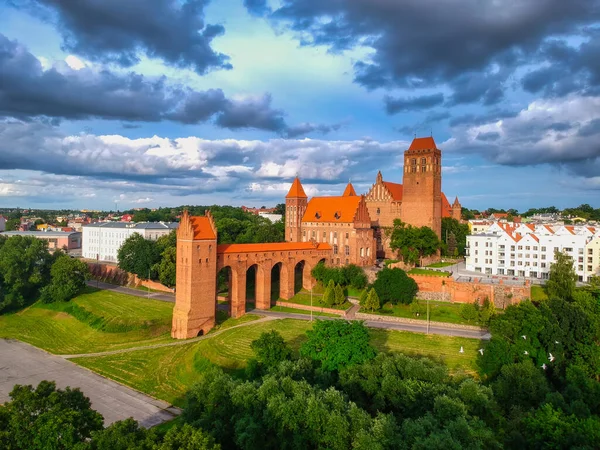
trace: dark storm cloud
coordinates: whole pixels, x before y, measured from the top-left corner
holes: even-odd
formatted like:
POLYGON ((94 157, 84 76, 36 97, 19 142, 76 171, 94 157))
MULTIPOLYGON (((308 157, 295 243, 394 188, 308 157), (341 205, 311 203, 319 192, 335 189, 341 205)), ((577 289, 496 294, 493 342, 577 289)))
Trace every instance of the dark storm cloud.
POLYGON ((267 0, 244 0, 244 5, 251 14, 257 16, 263 16, 268 13, 271 12, 271 8, 267 4, 267 0))
POLYGON ((444 102, 444 95, 440 92, 435 94, 427 95, 416 97, 394 98, 389 96, 385 96, 384 100, 386 108, 386 112, 391 115, 401 112, 419 110, 428 109, 439 105, 444 102))
POLYGON ((228 69, 232 67, 227 56, 211 49, 211 40, 225 32, 224 26, 206 24, 204 18, 204 9, 209 2, 205 0, 188 0, 183 2, 176 0, 100 0, 12 0, 12 4, 18 8, 31 11, 55 23, 57 31, 62 35, 62 47, 67 51, 80 55, 91 61, 115 63, 127 68, 140 61, 140 56, 144 55, 150 58, 160 58, 167 64, 175 67, 192 69, 199 74, 203 74, 212 69, 228 69))
POLYGON ((482 141, 495 141, 499 139, 500 137, 499 133, 495 132, 489 132, 485 133, 479 133, 476 137, 477 140, 482 141))
POLYGON ((129 128, 132 122, 155 122, 167 120, 190 124, 212 121, 219 126, 231 129, 252 128, 270 131, 285 135, 292 131, 294 135, 330 131, 325 125, 315 125, 310 129, 299 130, 295 127, 289 127, 284 119, 284 112, 271 106, 271 95, 234 99, 228 99, 220 88, 203 91, 196 91, 177 85, 171 85, 165 77, 150 79, 135 73, 122 74, 104 69, 84 68, 76 71, 63 62, 44 70, 39 60, 18 43, 0 34, 0 116, 11 117, 22 119, 39 118, 80 120, 94 118, 120 120, 127 122, 129 128))
POLYGON ((368 88, 428 88, 449 82, 456 95, 450 100, 455 104, 482 100, 486 104, 493 104, 502 99, 504 87, 493 75, 498 69, 504 80, 517 66, 528 63, 543 42, 553 35, 579 33, 583 26, 592 24, 600 18, 600 8, 597 0, 527 0, 507 2, 488 0, 448 0, 434 4, 421 0, 331 0, 283 0, 280 8, 272 12, 264 11, 275 24, 282 24, 294 32, 303 45, 323 45, 336 52, 362 46, 374 49, 371 57, 355 62, 355 81, 368 88))

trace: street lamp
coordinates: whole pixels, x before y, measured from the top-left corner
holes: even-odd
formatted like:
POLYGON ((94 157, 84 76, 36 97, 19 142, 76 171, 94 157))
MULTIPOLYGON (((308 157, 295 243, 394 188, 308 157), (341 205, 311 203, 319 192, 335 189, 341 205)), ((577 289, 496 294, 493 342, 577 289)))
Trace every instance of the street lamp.
POLYGON ((427 298, 427 334, 429 334, 429 329, 430 325, 429 320, 430 315, 429 314, 429 298, 427 298))

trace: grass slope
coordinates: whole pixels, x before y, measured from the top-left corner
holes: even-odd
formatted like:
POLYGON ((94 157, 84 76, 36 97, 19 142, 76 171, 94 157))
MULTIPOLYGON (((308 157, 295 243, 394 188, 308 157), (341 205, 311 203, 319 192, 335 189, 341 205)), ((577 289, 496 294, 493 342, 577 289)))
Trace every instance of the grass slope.
POLYGON ((449 277, 451 273, 443 271, 438 271, 421 268, 414 268, 407 272, 408 274, 421 275, 425 275, 443 277, 449 277))
POLYGON ((56 354, 73 354, 115 350, 172 341, 170 334, 171 320, 173 304, 140 298, 106 290, 96 291, 91 289, 67 303, 46 304, 38 303, 18 313, 0 316, 0 338, 14 338, 31 344, 56 354))
MULTIPOLYGON (((429 301, 430 315, 430 320, 434 321, 458 324, 467 325, 478 325, 473 321, 469 322, 461 317, 460 310, 462 304, 445 302, 429 301)), ((393 305, 389 303, 385 305, 378 311, 371 312, 367 311, 360 311, 363 312, 385 316, 389 316, 413 319, 427 321, 427 316, 426 311, 427 305, 427 301, 423 300, 417 300, 422 307, 422 312, 418 317, 410 311, 410 305, 399 304, 393 305)))
POLYGON ((531 287, 531 300, 534 301, 543 301, 548 299, 548 297, 543 286, 533 285, 531 287))
MULTIPOLYGON (((306 338, 305 334, 312 324, 307 321, 288 319, 282 319, 228 330, 211 338, 199 342, 177 346, 134 351, 100 357, 87 357, 72 359, 76 363, 151 395, 177 405, 182 405, 184 394, 199 378, 207 360, 220 366, 226 370, 239 373, 253 355, 250 345, 262 332, 273 330, 279 331, 296 352, 306 338)), ((372 344, 381 351, 424 355, 443 359, 453 372, 474 373, 477 350, 481 344, 478 340, 443 336, 431 336, 405 332, 382 330, 371 330, 372 344), (464 346, 465 354, 459 354, 460 346, 464 346)))

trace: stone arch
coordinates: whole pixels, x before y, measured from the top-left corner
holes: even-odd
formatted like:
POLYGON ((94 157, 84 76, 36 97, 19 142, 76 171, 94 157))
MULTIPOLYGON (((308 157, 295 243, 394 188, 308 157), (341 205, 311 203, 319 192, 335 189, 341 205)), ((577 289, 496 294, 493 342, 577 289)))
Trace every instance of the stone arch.
POLYGON ((237 283, 237 275, 230 265, 226 265, 217 272, 216 286, 217 286, 216 304, 217 309, 226 310, 228 315, 231 316, 232 310, 231 312, 234 279, 237 283))
MULTIPOLYGON (((264 264, 259 263, 255 263, 246 268, 247 280, 247 286, 253 287, 252 297, 254 302, 248 302, 249 296, 247 294, 246 308, 250 307, 249 303, 254 303, 254 307, 260 309, 270 309, 271 281, 271 270, 265 267, 264 264), (253 279, 249 278, 251 275, 253 279)), ((249 289, 247 289, 245 293, 250 294, 249 289)))
POLYGON ((312 270, 315 266, 315 264, 311 264, 309 260, 301 260, 296 262, 294 269, 295 280, 294 291, 296 293, 299 291, 298 286, 303 289, 308 290, 312 289, 315 283, 315 281, 311 274, 312 270))

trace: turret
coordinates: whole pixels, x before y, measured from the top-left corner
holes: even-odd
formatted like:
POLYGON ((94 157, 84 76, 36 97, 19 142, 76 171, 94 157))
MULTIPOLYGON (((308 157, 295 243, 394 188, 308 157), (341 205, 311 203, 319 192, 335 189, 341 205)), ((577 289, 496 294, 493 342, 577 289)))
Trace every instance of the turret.
POLYGON ((455 199, 452 205, 452 209, 451 216, 452 218, 457 220, 460 221, 462 217, 462 207, 458 199, 458 197, 455 197, 455 199))
POLYGON ((293 182, 291 187, 286 197, 285 235, 286 242, 300 242, 302 238, 301 229, 302 219, 306 210, 308 199, 306 194, 298 177, 296 177, 293 182))

